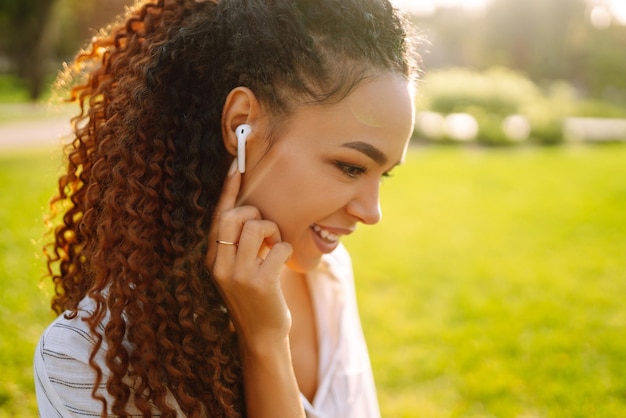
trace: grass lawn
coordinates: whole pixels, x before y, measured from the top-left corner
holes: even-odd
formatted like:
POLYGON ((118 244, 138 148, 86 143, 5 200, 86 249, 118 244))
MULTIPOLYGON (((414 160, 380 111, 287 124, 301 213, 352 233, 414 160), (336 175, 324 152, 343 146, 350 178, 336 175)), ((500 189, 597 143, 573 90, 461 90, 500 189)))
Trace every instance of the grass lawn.
POLYGON ((28 101, 28 92, 25 83, 16 76, 9 74, 0 74, 0 103, 20 103, 28 101))
POLYGON ((59 164, 50 151, 39 151, 0 153, 0 368, 2 375, 0 382, 0 418, 15 417, 37 417, 31 365, 34 347, 46 323, 53 318, 49 308, 49 287, 42 286, 42 278, 45 272, 45 265, 41 251, 43 244, 43 214, 48 200, 54 190, 54 180, 59 164))
POLYGON ((424 149, 412 152, 405 166, 398 168, 396 177, 383 184, 383 223, 351 236, 348 245, 353 253, 364 326, 378 383, 384 417, 615 417, 626 416, 626 209, 626 146, 610 146, 594 148, 562 148, 509 151, 497 150, 424 149))
MULTIPOLYGON (((13 103, 17 104, 29 102, 29 95, 26 82, 23 80, 12 74, 0 73, 0 103, 13 103)), ((51 95, 51 86, 55 80, 56 74, 50 74, 45 79, 41 98, 39 100, 44 102, 50 99, 51 95)))
MULTIPOLYGON (((384 417, 609 417, 626 416, 626 259, 626 146, 617 146, 495 150, 448 148, 420 148, 411 150, 405 165, 382 185, 383 223, 374 227, 363 227, 346 242, 353 255, 362 320, 370 347, 384 417)), ((30 359, 40 333, 52 317, 48 310, 49 286, 40 284, 45 267, 41 256, 42 210, 54 188, 58 160, 46 151, 0 155, 0 301, 0 417, 36 417, 30 359)))

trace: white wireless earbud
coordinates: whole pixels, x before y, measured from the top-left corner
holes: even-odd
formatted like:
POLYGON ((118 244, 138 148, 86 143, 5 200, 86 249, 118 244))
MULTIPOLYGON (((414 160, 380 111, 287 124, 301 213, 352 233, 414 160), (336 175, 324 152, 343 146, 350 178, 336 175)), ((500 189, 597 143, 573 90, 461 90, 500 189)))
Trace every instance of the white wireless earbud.
POLYGON ((241 124, 236 129, 236 134, 238 142, 238 169, 240 173, 244 173, 246 165, 246 144, 248 137, 251 132, 251 127, 247 124, 241 124))

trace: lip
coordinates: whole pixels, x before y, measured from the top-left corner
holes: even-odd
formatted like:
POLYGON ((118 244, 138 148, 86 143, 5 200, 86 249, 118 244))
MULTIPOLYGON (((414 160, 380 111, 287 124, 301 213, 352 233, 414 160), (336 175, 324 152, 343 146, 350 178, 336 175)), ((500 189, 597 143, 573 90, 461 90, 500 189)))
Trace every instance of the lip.
POLYGON ((329 253, 336 249, 340 242, 342 236, 348 235, 354 231, 354 229, 332 227, 324 226, 317 224, 313 224, 310 228, 313 239, 320 252, 324 254, 329 253), (319 228, 337 236, 336 240, 332 241, 332 242, 324 239, 315 231, 314 227, 319 228))

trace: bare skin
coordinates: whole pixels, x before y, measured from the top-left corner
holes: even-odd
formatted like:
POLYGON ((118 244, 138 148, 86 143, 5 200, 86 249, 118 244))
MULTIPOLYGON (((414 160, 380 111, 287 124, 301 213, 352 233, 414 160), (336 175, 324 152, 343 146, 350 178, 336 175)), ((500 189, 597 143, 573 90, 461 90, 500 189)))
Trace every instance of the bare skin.
POLYGON ((281 277, 281 287, 291 313, 292 321, 292 327, 289 335, 293 367, 300 390, 305 397, 312 403, 318 386, 319 357, 317 327, 313 304, 305 275, 285 268, 281 277))

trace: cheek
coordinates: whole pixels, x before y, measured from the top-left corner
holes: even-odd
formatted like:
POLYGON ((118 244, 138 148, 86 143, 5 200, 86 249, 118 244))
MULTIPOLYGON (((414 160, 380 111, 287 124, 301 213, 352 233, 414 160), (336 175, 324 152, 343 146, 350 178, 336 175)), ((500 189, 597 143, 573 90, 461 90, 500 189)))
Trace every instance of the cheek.
POLYGON ((270 220, 278 224, 281 234, 292 239, 303 230, 307 229, 311 224, 321 220, 337 209, 338 198, 330 196, 338 194, 331 192, 332 183, 326 181, 312 170, 296 169, 296 167, 276 164, 263 178, 254 184, 252 179, 246 179, 250 190, 246 203, 258 208, 264 219, 270 220))
POLYGON ((320 209, 320 194, 318 190, 312 189, 305 176, 297 175, 290 175, 276 176, 268 181, 263 189, 264 193, 258 200, 258 207, 265 219, 272 220, 284 228, 295 226, 299 223, 307 222, 307 218, 315 217, 314 213, 320 209))
POLYGON ((274 157, 265 159, 245 175, 243 190, 240 195, 242 204, 256 206, 265 219, 273 221, 280 225, 297 218, 309 204, 310 194, 306 191, 310 188, 309 181, 312 170, 297 164, 291 159, 274 157))

